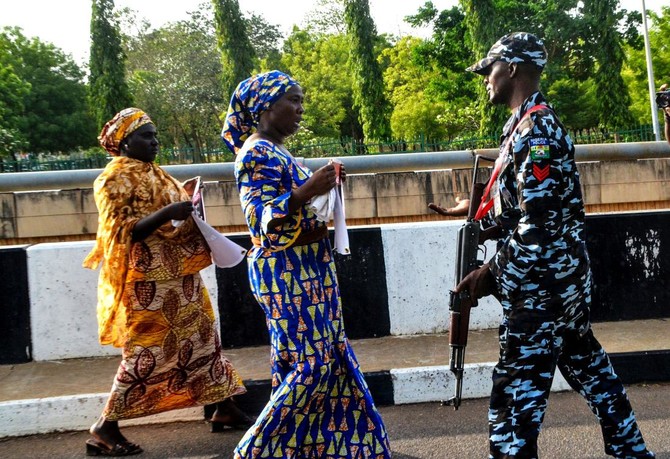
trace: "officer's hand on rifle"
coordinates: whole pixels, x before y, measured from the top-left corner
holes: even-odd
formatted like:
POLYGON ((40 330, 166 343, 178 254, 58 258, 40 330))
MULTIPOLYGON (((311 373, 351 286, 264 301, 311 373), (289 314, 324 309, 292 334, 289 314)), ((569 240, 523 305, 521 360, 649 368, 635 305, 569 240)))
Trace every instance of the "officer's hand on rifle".
POLYGON ((499 239, 503 234, 502 227, 495 225, 497 226, 492 226, 487 228, 480 231, 479 238, 479 244, 483 244, 489 240, 499 239))
POLYGON ((476 305, 476 300, 483 297, 496 293, 497 291, 495 280, 489 269, 489 264, 485 264, 469 273, 455 288, 454 292, 459 293, 463 291, 467 291, 473 301, 473 306, 476 305))
POLYGON ((431 203, 428 204, 428 207, 435 212, 441 215, 446 216, 467 216, 470 203, 470 199, 462 199, 457 197, 456 200, 457 206, 450 208, 444 208, 437 204, 431 203))

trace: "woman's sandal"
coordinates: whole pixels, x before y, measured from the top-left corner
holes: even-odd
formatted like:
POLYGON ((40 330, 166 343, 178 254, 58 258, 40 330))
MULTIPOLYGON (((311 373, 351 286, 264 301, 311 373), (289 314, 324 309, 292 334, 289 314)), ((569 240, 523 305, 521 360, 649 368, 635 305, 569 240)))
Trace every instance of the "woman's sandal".
POLYGON ((142 448, 138 445, 130 442, 126 442, 118 443, 111 447, 95 438, 91 438, 86 441, 86 456, 127 456, 139 454, 143 452, 142 448))

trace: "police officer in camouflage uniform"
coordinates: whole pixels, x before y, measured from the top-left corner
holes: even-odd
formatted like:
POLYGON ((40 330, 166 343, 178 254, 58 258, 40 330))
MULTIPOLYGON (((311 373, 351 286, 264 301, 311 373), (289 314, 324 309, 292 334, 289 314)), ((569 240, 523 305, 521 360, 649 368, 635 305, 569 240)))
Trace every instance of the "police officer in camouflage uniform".
POLYGON ((546 51, 541 40, 529 33, 516 32, 502 37, 490 50, 486 57, 466 70, 483 75, 491 103, 508 105, 513 113, 504 127, 499 155, 480 212, 503 228, 499 249, 489 262, 466 277, 456 288, 458 292, 467 290, 474 299, 494 293, 503 306, 503 320, 499 330, 500 356, 494 371, 489 413, 490 458, 537 458, 537 442, 556 366, 571 386, 584 397, 601 424, 607 454, 619 458, 656 457, 646 447, 622 383, 615 373, 607 355, 592 333, 589 317, 592 281, 584 234, 584 209, 578 172, 574 158, 574 146, 564 127, 539 90, 540 75, 546 63, 546 51))

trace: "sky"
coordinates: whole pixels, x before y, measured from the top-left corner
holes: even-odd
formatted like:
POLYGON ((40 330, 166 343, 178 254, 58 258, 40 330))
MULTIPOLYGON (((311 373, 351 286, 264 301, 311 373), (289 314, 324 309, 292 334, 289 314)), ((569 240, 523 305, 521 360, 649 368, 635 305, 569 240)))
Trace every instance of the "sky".
MULTIPOLYGON (((0 0, 0 26, 20 26, 27 37, 37 36, 41 41, 52 43, 74 58, 77 63, 82 64, 88 60, 91 0, 0 0)), ((403 17, 416 13, 418 9, 427 0, 369 0, 371 14, 379 32, 401 35, 429 36, 428 31, 417 31, 404 22, 403 17)), ((167 22, 187 19, 189 11, 196 10, 198 5, 207 0, 115 0, 115 6, 119 8, 128 7, 138 12, 139 17, 148 19, 152 26, 159 27, 167 22)), ((306 14, 314 9, 316 4, 315 0, 291 0, 290 7, 274 8, 280 0, 239 0, 242 11, 259 13, 270 23, 279 25, 283 32, 288 33, 294 24, 302 25, 306 14)), ((641 10, 643 0, 620 0, 621 7, 630 10, 641 10)), ((457 4, 459 0, 431 0, 438 10, 447 9, 457 4)), ((667 0, 645 0, 646 8, 659 11, 661 4, 667 0)))

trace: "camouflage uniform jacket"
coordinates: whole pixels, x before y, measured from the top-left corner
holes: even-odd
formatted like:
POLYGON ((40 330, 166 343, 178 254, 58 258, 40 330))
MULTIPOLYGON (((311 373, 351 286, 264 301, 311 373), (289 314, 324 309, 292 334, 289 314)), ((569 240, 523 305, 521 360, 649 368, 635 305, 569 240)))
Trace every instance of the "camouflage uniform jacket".
POLYGON ((507 158, 497 179, 499 201, 488 214, 507 231, 496 253, 490 261, 490 269, 496 280, 501 300, 514 301, 523 297, 561 294, 568 290, 588 288, 582 286, 578 280, 590 269, 584 238, 584 208, 578 172, 574 158, 574 146, 567 132, 540 92, 536 92, 525 101, 506 123, 501 140, 500 154, 507 158), (548 106, 521 118, 532 107, 540 104, 548 106))

